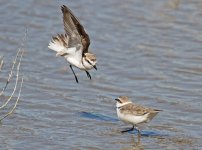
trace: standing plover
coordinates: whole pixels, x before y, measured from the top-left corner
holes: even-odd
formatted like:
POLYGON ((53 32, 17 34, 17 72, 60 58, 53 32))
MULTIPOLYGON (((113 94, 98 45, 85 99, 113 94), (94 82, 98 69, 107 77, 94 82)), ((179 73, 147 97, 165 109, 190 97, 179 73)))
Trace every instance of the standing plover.
POLYGON ((136 128, 138 132, 138 137, 142 136, 141 135, 140 131, 138 127, 139 124, 146 123, 150 121, 157 115, 160 110, 144 107, 143 106, 132 103, 128 97, 126 96, 121 96, 118 98, 114 100, 118 101, 116 103, 117 114, 118 118, 124 122, 132 125, 132 128, 122 131, 122 133, 134 130, 134 128, 136 128))
POLYGON ((61 8, 63 15, 63 19, 65 34, 58 34, 57 36, 53 36, 51 41, 50 42, 48 47, 52 50, 57 51, 56 56, 62 56, 69 62, 70 66, 71 69, 75 77, 76 82, 78 83, 78 80, 76 75, 72 67, 72 65, 73 65, 78 68, 85 71, 89 79, 90 78, 91 80, 91 74, 87 71, 93 68, 97 70, 96 65, 96 57, 93 53, 88 52, 90 43, 90 39, 84 28, 80 23, 78 19, 67 6, 63 5, 61 8))

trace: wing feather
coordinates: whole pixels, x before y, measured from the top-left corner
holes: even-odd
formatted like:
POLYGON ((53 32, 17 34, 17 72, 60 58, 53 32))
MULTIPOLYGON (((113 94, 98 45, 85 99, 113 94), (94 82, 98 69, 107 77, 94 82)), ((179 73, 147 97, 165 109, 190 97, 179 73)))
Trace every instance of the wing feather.
POLYGON ((67 34, 63 35, 64 34, 59 34, 56 36, 52 37, 52 40, 50 42, 48 47, 53 50, 57 52, 56 56, 60 55, 61 56, 67 55, 68 46, 69 40, 69 38, 67 34))
POLYGON ((80 42, 82 43, 83 47, 83 53, 84 53, 88 52, 88 48, 90 44, 90 40, 89 36, 86 32, 84 28, 80 22, 79 21, 79 20, 72 12, 67 6, 63 5, 61 8, 63 13, 63 17, 64 23, 65 31, 68 32, 74 31, 76 34, 76 36, 78 36, 77 33, 80 35, 80 42), (68 30, 72 29, 71 30, 71 31, 68 30), (76 27, 76 31, 75 29, 76 27))
POLYGON ((69 46, 68 44, 69 49, 71 47, 77 47, 77 46, 82 44, 81 42, 81 38, 78 32, 77 28, 74 23, 72 19, 71 15, 68 10, 66 6, 64 5, 62 6, 61 7, 61 8, 63 15, 64 31, 65 29, 66 34, 68 34, 69 38, 69 44, 68 42, 69 46))
POLYGON ((136 105, 132 103, 125 105, 120 108, 121 113, 128 114, 132 114, 137 116, 141 116, 146 114, 152 110, 150 108, 146 108, 140 105, 136 105))

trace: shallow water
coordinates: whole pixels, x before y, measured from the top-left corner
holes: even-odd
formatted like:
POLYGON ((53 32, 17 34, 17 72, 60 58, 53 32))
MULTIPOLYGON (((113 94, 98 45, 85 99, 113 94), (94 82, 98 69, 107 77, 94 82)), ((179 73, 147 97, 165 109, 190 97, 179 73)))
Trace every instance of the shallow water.
MULTIPOLYGON (((202 2, 198 0, 158 0, 154 1, 146 0, 128 0, 124 1, 118 0, 103 1, 87 0, 81 2, 44 0, 40 1, 29 0, 25 1, 9 0, 0 2, 0 43, 1 47, 0 54, 4 56, 5 64, 4 69, 1 75, 0 86, 4 86, 11 62, 17 51, 24 35, 24 29, 28 28, 27 40, 25 44, 26 51, 22 63, 21 72, 25 78, 20 102, 14 114, 3 122, 0 128, 0 149, 44 149, 48 150, 61 149, 112 149, 116 150, 137 149, 200 149, 202 138, 201 98, 202 94, 202 33, 202 2), (79 18, 86 28, 91 38, 91 51, 98 56, 98 71, 91 70, 92 81, 87 78, 85 73, 75 69, 80 83, 76 84, 70 69, 64 59, 55 57, 55 53, 47 48, 50 38, 57 33, 62 33, 63 29, 60 8, 63 4, 68 5, 79 18), (163 110, 152 122, 142 128, 141 144, 137 146, 137 136, 136 131, 121 135, 120 130, 129 126, 117 120, 114 99, 121 95, 130 96, 136 103, 163 110)), ((10 95, 8 91, 6 96, 10 95)))

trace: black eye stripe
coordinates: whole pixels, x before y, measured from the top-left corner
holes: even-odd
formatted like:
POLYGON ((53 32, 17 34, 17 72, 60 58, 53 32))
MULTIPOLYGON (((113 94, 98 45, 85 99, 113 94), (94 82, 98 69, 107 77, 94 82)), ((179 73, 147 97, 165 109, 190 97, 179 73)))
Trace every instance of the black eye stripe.
POLYGON ((117 99, 114 99, 120 103, 122 103, 121 100, 117 99))
POLYGON ((89 60, 85 60, 91 65, 92 65, 89 60))
POLYGON ((119 99, 118 101, 121 103, 122 103, 119 99))

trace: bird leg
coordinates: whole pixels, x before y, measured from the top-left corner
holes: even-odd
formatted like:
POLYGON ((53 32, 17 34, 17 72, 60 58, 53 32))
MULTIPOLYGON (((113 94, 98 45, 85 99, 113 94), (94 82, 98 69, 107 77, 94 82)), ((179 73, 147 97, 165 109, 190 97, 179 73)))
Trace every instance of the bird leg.
POLYGON ((134 126, 131 126, 133 127, 122 131, 120 132, 124 133, 126 132, 133 131, 134 130, 134 126))
POLYGON ((72 67, 72 65, 70 65, 70 67, 74 75, 76 81, 78 84, 78 80, 76 75, 72 67))
POLYGON ((138 143, 140 143, 141 133, 138 127, 135 127, 135 128, 138 132, 138 143))
POLYGON ((87 70, 86 72, 87 76, 90 80, 91 78, 91 76, 89 72, 87 70))

